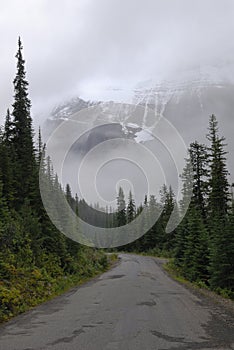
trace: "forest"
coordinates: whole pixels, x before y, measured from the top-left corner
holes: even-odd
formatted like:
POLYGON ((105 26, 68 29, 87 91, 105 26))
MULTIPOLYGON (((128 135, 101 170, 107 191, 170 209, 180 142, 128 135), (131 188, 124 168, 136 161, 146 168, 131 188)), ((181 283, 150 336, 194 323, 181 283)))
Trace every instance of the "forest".
MULTIPOLYGON (((108 258, 103 252, 82 246, 63 235, 51 222, 44 208, 41 198, 39 186, 39 179, 40 163, 44 153, 44 147, 39 129, 36 143, 31 116, 31 102, 28 96, 28 83, 26 79, 25 64, 22 53, 22 44, 20 38, 18 42, 16 77, 13 82, 14 92, 14 101, 12 107, 12 111, 8 110, 6 114, 5 123, 1 129, 0 140, 0 322, 20 313, 62 292, 68 288, 106 269, 108 265, 108 258)), ((50 160, 46 159, 45 171, 48 182, 52 191, 59 186, 57 176, 52 173, 50 160)))
MULTIPOLYGON (((130 190, 127 199, 122 187, 119 188, 116 205, 116 210, 109 208, 98 211, 98 203, 94 208, 88 207, 84 201, 79 201, 78 210, 80 217, 94 225, 102 227, 118 227, 130 223, 144 211, 143 217, 137 230, 145 232, 145 223, 152 220, 152 216, 159 216, 159 218, 151 228, 141 237, 133 242, 118 248, 119 251, 143 253, 172 258, 170 264, 172 268, 189 281, 194 282, 198 285, 215 291, 226 297, 234 298, 234 201, 233 194, 234 184, 229 182, 230 175, 227 168, 225 137, 219 135, 219 128, 217 119, 215 115, 211 115, 208 122, 207 139, 207 144, 201 144, 197 141, 192 142, 188 149, 184 170, 181 175, 182 187, 181 201, 177 202, 172 187, 164 184, 161 189, 159 200, 155 195, 145 196, 143 203, 137 206, 130 190), (167 231, 167 225, 173 211, 174 213, 173 219, 175 229, 167 231), (184 207, 188 208, 184 217, 180 220, 184 207)), ((69 199, 70 188, 68 184, 66 193, 69 199)))
POLYGON ((28 82, 26 78, 25 63, 22 52, 22 44, 20 38, 18 43, 16 76, 13 82, 14 92, 14 99, 11 110, 7 110, 4 124, 1 129, 0 140, 0 321, 6 320, 50 298, 78 282, 106 269, 108 265, 107 256, 103 250, 82 246, 63 235, 51 222, 42 202, 39 185, 40 164, 44 164, 43 171, 51 193, 59 191, 65 195, 70 206, 79 217, 91 224, 102 227, 119 227, 131 222, 145 209, 145 221, 156 211, 161 212, 159 219, 142 237, 131 243, 116 249, 118 251, 141 253, 169 257, 173 268, 179 271, 186 279, 230 298, 234 298, 234 215, 233 184, 229 183, 229 175, 227 167, 225 138, 220 136, 218 122, 215 115, 210 116, 208 127, 207 144, 201 144, 195 141, 190 144, 184 170, 180 177, 183 184, 182 199, 177 203, 171 186, 162 185, 159 200, 155 195, 145 196, 143 203, 137 206, 131 192, 126 195, 121 187, 117 196, 116 209, 100 211, 97 205, 93 207, 86 203, 83 199, 73 195, 69 184, 63 189, 53 168, 50 158, 45 156, 45 148, 40 131, 35 136, 31 114, 31 102, 28 96, 28 82), (177 211, 179 223, 180 212, 189 200, 190 203, 187 212, 180 224, 170 234, 165 230, 173 209, 177 211), (192 199, 189 193, 192 187, 192 199))

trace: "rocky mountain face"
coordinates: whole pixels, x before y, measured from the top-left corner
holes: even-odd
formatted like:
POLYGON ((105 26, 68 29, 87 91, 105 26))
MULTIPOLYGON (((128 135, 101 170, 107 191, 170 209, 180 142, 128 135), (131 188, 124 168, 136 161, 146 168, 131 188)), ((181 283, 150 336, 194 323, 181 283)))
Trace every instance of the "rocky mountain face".
POLYGON ((149 89, 144 90, 140 89, 136 90, 134 102, 140 104, 145 105, 154 110, 156 116, 161 117, 163 116, 173 123, 187 143, 193 141, 194 138, 202 139, 202 132, 204 135, 208 123, 208 119, 211 114, 215 114, 220 121, 220 128, 225 134, 227 138, 231 141, 230 126, 233 130, 234 96, 234 84, 226 82, 217 82, 209 80, 194 80, 194 81, 175 83, 177 82, 165 82, 149 89))
MULTIPOLYGON (((203 75, 198 76, 190 74, 190 76, 184 77, 177 77, 177 80, 165 81, 158 83, 148 82, 140 84, 136 87, 132 94, 132 98, 122 102, 143 107, 147 114, 147 109, 153 110, 156 118, 164 117, 171 121, 179 130, 187 143, 191 141, 191 126, 195 137, 199 136, 196 132, 201 132, 206 128, 209 115, 215 114, 224 126, 220 128, 229 129, 229 125, 232 120, 232 115, 234 108, 234 85, 226 80, 220 78, 203 75)), ((105 103, 101 101, 85 101, 78 97, 56 106, 47 120, 44 128, 48 136, 62 121, 67 120, 73 115, 84 109, 97 105, 101 106, 105 103)), ((126 112, 126 120, 119 120, 113 115, 113 123, 119 122, 122 127, 124 134, 130 127, 129 134, 131 135, 133 131, 139 132, 139 128, 147 128, 143 119, 128 123, 128 116, 126 112)), ((123 134, 118 127, 120 138, 123 134)), ((143 141, 139 137, 139 141, 143 141)), ((114 130, 117 127, 113 126, 114 130)), ((115 136, 117 131, 114 131, 115 136)))
MULTIPOLYGON (((118 138, 123 139, 131 139, 137 143, 150 144, 152 141, 151 133, 157 120, 164 117, 172 123, 182 137, 186 145, 195 140, 202 142, 206 142, 206 136, 209 116, 215 113, 220 123, 220 133, 225 136, 228 144, 228 150, 230 154, 228 157, 228 165, 232 174, 234 170, 234 160, 231 156, 234 151, 234 142, 233 138, 234 124, 234 84, 220 77, 212 78, 212 76, 194 74, 188 78, 182 76, 176 79, 168 81, 162 81, 158 83, 149 82, 140 84, 134 89, 131 99, 125 100, 120 114, 121 105, 121 101, 108 102, 96 101, 86 101, 77 97, 56 107, 47 120, 44 127, 44 135, 49 136, 54 129, 63 122, 68 120, 81 111, 82 122, 90 124, 88 131, 83 133, 71 148, 72 153, 82 157, 95 146, 105 141, 118 138), (96 115, 92 115, 89 121, 89 115, 82 115, 82 113, 89 108, 97 108, 96 115), (110 105, 117 103, 117 108, 111 108, 113 114, 105 111, 109 109, 110 105), (104 125, 100 126, 99 119, 102 119, 104 125)), ((107 147, 106 152, 109 151, 107 147)))

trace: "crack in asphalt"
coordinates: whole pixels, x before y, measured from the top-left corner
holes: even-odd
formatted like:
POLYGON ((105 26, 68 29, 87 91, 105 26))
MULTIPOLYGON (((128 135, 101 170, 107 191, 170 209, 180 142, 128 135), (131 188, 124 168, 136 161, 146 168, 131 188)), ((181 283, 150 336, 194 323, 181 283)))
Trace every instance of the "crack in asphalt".
POLYGON ((104 278, 108 280, 109 279, 117 279, 122 278, 126 275, 123 274, 121 275, 113 275, 109 276, 106 278, 104 278))
POLYGON ((155 330, 151 330, 151 333, 155 336, 159 338, 163 339, 169 342, 173 342, 188 343, 183 340, 186 338, 182 337, 177 337, 171 336, 164 334, 161 332, 155 330))
POLYGON ((80 329, 73 331, 72 335, 67 337, 60 338, 54 341, 47 344, 47 346, 51 346, 56 345, 60 343, 68 343, 72 342, 75 338, 79 336, 81 334, 86 332, 84 331, 82 327, 81 329, 80 329))

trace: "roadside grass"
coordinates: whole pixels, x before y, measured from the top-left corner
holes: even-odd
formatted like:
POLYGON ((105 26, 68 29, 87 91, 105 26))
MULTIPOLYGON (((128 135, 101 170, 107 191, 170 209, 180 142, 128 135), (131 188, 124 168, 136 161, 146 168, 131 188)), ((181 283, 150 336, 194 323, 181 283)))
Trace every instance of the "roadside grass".
POLYGON ((234 302, 234 295, 229 290, 218 288, 220 289, 212 290, 209 287, 209 286, 202 281, 192 282, 188 280, 183 276, 182 272, 179 268, 175 266, 173 257, 172 259, 171 257, 167 263, 163 264, 163 268, 168 274, 171 277, 178 282, 190 288, 191 289, 198 291, 204 295, 216 300, 217 301, 224 301, 225 299, 231 303, 234 308, 233 300, 234 302))
POLYGON ((227 289, 223 289, 219 288, 215 290, 211 290, 208 285, 201 281, 192 282, 187 279, 183 276, 182 270, 175 266, 173 256, 167 251, 161 250, 157 248, 154 248, 146 252, 129 252, 126 254, 135 254, 143 256, 148 256, 161 259, 166 261, 162 261, 162 266, 166 273, 175 280, 180 283, 194 290, 199 291, 204 295, 211 297, 214 299, 225 300, 230 301, 233 305, 234 309, 234 305, 233 303, 234 299, 234 295, 231 291, 227 289))

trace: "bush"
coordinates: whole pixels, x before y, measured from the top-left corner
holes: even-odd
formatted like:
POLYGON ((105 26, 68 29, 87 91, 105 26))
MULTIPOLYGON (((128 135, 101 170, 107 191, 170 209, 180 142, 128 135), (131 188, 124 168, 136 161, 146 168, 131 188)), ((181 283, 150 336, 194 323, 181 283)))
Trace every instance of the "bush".
POLYGON ((40 261, 41 267, 34 266, 22 267, 18 267, 13 264, 14 258, 11 259, 11 263, 0 260, 1 281, 0 282, 0 322, 6 321, 10 318, 23 312, 61 293, 83 281, 105 270, 109 265, 107 255, 100 251, 89 248, 82 248, 79 252, 77 257, 69 258, 68 265, 70 269, 62 269, 60 259, 52 254, 48 254, 42 253, 40 261))

